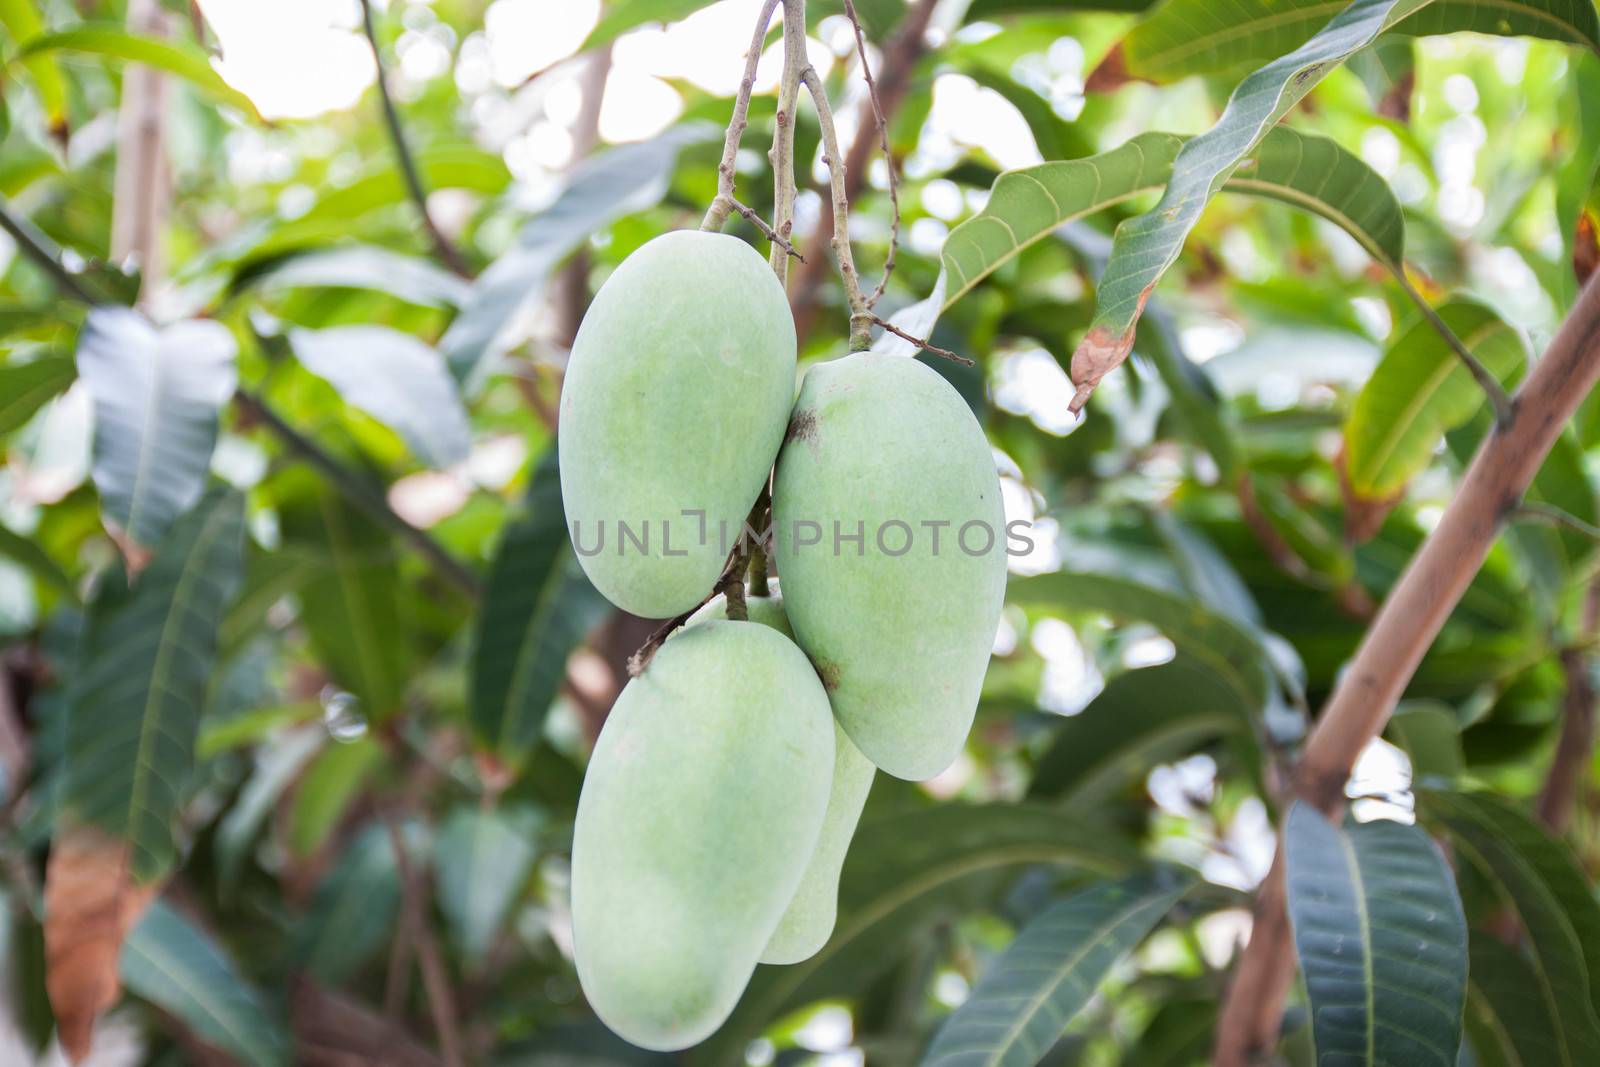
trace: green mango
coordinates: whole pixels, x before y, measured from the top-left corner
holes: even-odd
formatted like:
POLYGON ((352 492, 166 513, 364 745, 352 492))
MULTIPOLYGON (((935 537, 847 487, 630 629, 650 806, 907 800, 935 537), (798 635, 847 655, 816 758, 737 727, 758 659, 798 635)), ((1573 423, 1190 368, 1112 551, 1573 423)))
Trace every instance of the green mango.
MULTIPOLYGON (((832 785, 822 831, 799 887, 759 961, 768 964, 791 964, 811 957, 829 940, 836 922, 838 889, 841 870, 874 778, 875 767, 859 751, 835 721, 835 758, 832 785)), ((771 627, 793 637, 777 580, 771 581, 770 596, 746 596, 747 620, 771 627)), ((726 619, 726 598, 719 595, 694 614, 686 625, 691 627, 707 619, 726 619)))
POLYGON ((749 622, 707 621, 666 641, 642 675, 628 682, 607 719, 585 775, 574 828, 571 899, 575 963, 583 990, 599 1018, 627 1041, 656 1051, 686 1048, 709 1036, 730 1014, 794 895, 822 830, 833 772, 833 734, 826 695, 804 653, 776 630, 749 622))
POLYGON ((795 387, 796 337, 785 294, 764 258, 741 240, 715 232, 679 231, 656 237, 627 257, 596 294, 575 339, 562 390, 559 424, 561 482, 566 518, 583 569, 596 588, 618 607, 644 617, 670 617, 693 608, 712 587, 770 470, 782 439, 795 387))
POLYGON ((826 684, 835 716, 865 757, 891 775, 911 780, 927 779, 946 769, 959 755, 972 722, 997 629, 1005 591, 1007 534, 998 478, 988 440, 964 401, 935 371, 913 359, 867 352, 816 365, 805 377, 776 470, 773 494, 775 556, 790 624, 826 684))

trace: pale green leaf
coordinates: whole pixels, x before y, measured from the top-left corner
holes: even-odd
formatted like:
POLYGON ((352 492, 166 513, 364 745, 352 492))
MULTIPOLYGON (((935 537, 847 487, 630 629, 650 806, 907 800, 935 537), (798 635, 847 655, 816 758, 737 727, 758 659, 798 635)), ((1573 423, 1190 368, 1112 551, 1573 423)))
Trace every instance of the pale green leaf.
POLYGON ((439 905, 465 958, 472 963, 481 962, 487 955, 525 885, 537 855, 536 837, 540 819, 532 808, 482 810, 477 807, 460 807, 449 816, 438 836, 434 867, 439 905))
POLYGON ((218 431, 221 408, 234 393, 237 375, 235 340, 225 327, 214 321, 192 320, 157 329, 135 310, 100 306, 91 311, 80 334, 76 359, 79 374, 92 396, 94 408, 93 476, 107 521, 145 548, 155 545, 175 518, 192 506, 204 490, 218 431))
POLYGON ((258 120, 260 116, 250 98, 224 81, 205 52, 187 41, 155 38, 133 34, 114 24, 86 24, 30 38, 24 43, 18 55, 22 60, 54 52, 69 52, 139 63, 167 72, 185 80, 214 99, 258 120))
POLYGON ((22 427, 47 402, 65 390, 77 376, 76 364, 69 356, 46 356, 26 362, 0 364, 0 435, 22 427))
MULTIPOLYGON (((1428 465, 1445 432, 1466 422, 1486 401, 1485 395, 1438 331, 1428 322, 1419 318, 1397 336, 1355 399, 1345 429, 1345 468, 1350 487, 1358 497, 1383 498, 1400 490, 1428 465)), ((1523 337, 1486 305, 1458 297, 1436 308, 1439 316, 1494 376, 1504 381, 1520 370, 1528 357, 1523 337)))

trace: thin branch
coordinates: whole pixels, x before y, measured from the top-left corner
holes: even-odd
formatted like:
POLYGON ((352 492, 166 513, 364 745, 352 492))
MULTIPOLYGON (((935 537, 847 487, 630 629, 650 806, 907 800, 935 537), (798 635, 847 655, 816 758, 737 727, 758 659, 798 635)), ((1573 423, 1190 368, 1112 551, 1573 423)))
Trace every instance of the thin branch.
POLYGON ((1494 375, 1477 359, 1422 294, 1417 291, 1405 274, 1405 267, 1399 264, 1393 273, 1402 289, 1462 363, 1488 398, 1494 410, 1497 423, 1504 425, 1512 418, 1513 402, 1494 375))
MULTIPOLYGON (((1518 391, 1508 421, 1497 425, 1484 441, 1441 520, 1414 556, 1386 599, 1310 734, 1295 782, 1296 795, 1328 814, 1336 813, 1356 758, 1382 729, 1422 659, 1481 566, 1499 532, 1574 411, 1600 379, 1600 282, 1597 278, 1584 287, 1569 316, 1518 391)), ((1213 1062, 1218 1067, 1242 1067, 1254 1051, 1270 1045, 1279 1028, 1283 998, 1293 977, 1293 959, 1284 899, 1282 845, 1256 903, 1251 939, 1242 957, 1219 1019, 1213 1062)))
POLYGON ((1556 836, 1565 833, 1584 785, 1584 770, 1591 760, 1594 746, 1596 692, 1591 677, 1593 651, 1586 647, 1600 627, 1600 584, 1590 584, 1585 591, 1579 632, 1575 643, 1561 651, 1560 660, 1566 684, 1562 714, 1562 727, 1553 758, 1535 804, 1536 817, 1556 836))
POLYGON ((732 200, 732 209, 744 217, 759 229, 767 239, 783 253, 804 262, 804 258, 799 251, 794 248, 791 242, 773 229, 758 212, 737 200, 732 200))
POLYGON ((723 153, 718 165, 718 192, 708 209, 700 228, 707 231, 720 231, 735 206, 734 196, 737 153, 742 135, 748 124, 748 112, 756 74, 768 27, 779 0, 764 0, 756 22, 729 124, 726 130, 723 153))
POLYGON ((386 70, 376 32, 371 0, 361 0, 364 31, 376 65, 376 80, 386 124, 407 189, 419 213, 422 224, 441 261, 459 276, 470 277, 472 272, 461 254, 436 225, 427 207, 427 194, 406 138, 399 114, 388 87, 386 70))
POLYGON ((234 395, 234 403, 249 416, 266 425, 294 452, 298 454, 314 467, 347 499, 377 521, 391 528, 418 551, 446 578, 471 597, 481 596, 481 585, 476 575, 424 531, 412 525, 392 510, 380 494, 314 442, 290 425, 257 395, 242 387, 234 395))
POLYGON ((460 1038, 453 994, 437 941, 428 922, 426 893, 427 887, 424 873, 412 865, 399 822, 394 814, 385 809, 382 816, 393 850, 402 888, 402 921, 416 950, 426 994, 440 1046, 440 1051, 446 1067, 460 1067, 463 1063, 460 1038))
POLYGON ((881 327, 886 331, 908 342, 929 353, 965 366, 975 365, 973 360, 932 344, 927 340, 919 338, 903 330, 875 314, 870 314, 871 322, 881 327))
POLYGON ((849 200, 845 182, 846 164, 841 153, 833 116, 822 81, 814 68, 808 65, 801 73, 801 80, 813 100, 822 134, 823 158, 829 169, 831 183, 833 228, 832 245, 843 282, 850 313, 850 351, 861 351, 870 347, 870 327, 875 320, 861 287, 850 244, 848 224, 849 200))
POLYGON ((97 296, 88 289, 81 278, 67 269, 61 261, 59 251, 50 240, 23 217, 12 213, 4 200, 0 198, 0 228, 13 238, 20 251, 44 271, 65 295, 91 306, 105 302, 105 298, 97 296))
MULTIPOLYGON (((786 239, 792 236, 797 193, 794 154, 796 117, 800 88, 800 76, 807 63, 804 0, 785 0, 783 27, 783 65, 779 87, 772 147, 768 154, 774 177, 774 219, 772 229, 786 239)), ((774 244, 769 253, 769 261, 782 286, 788 287, 789 256, 774 244)), ((803 265, 806 260, 797 254, 803 265)))
POLYGON ((1542 502, 1524 501, 1515 508, 1511 518, 1541 522, 1569 529, 1596 542, 1600 542, 1600 528, 1577 517, 1555 506, 1542 502))
MULTIPOLYGON (((877 76, 878 98, 881 108, 887 119, 895 114, 908 94, 911 76, 927 50, 926 31, 939 0, 916 0, 906 8, 893 38, 885 47, 877 76)), ((791 293, 791 305, 796 321, 797 333, 802 341, 807 337, 818 309, 818 292, 828 269, 826 249, 832 234, 825 220, 817 226, 806 249, 808 263, 796 272, 791 293)), ((857 134, 846 157, 846 191, 852 201, 865 189, 868 163, 880 144, 868 102, 863 107, 857 134)))
POLYGON ((868 307, 874 307, 883 295, 894 269, 900 228, 900 210, 898 196, 898 181, 895 164, 888 137, 886 120, 868 59, 863 30, 853 0, 844 0, 845 12, 853 27, 863 74, 868 90, 869 103, 876 122, 881 148, 887 171, 888 190, 891 203, 891 228, 889 244, 882 277, 868 300, 868 307))

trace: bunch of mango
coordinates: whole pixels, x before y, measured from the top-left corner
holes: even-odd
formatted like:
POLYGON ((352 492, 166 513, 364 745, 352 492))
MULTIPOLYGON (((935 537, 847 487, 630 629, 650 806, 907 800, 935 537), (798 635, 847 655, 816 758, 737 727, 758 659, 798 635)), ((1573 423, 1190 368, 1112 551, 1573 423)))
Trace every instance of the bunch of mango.
POLYGON ((993 456, 983 432, 960 395, 937 373, 914 359, 863 351, 811 366, 795 398, 797 336, 784 291, 764 259, 743 241, 720 233, 685 231, 659 236, 628 256, 597 293, 576 337, 562 394, 559 425, 561 485, 569 529, 588 579, 619 608, 645 617, 675 618, 706 600, 770 478, 772 560, 778 575, 766 596, 746 596, 744 620, 730 620, 725 596, 704 603, 623 689, 596 743, 581 792, 572 853, 571 903, 576 971, 598 1017, 626 1040, 654 1050, 684 1049, 711 1034, 732 1011, 758 963, 793 964, 819 951, 833 930, 841 868, 876 769, 912 781, 936 776, 957 758, 972 722, 1001 612, 1006 577, 1003 508, 993 456))

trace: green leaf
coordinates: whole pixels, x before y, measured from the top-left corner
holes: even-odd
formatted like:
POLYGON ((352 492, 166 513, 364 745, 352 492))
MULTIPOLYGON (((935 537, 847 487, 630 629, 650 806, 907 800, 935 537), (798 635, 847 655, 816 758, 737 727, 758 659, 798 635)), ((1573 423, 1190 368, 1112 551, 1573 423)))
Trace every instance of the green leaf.
POLYGON ((1153 762, 1189 751, 1208 738, 1248 728, 1248 719, 1257 709, 1241 705, 1239 692, 1225 683, 1211 667, 1180 652, 1171 662, 1118 674, 1081 712, 1066 719, 1056 729, 1050 746, 1039 759, 1029 791, 1030 797, 1058 799, 1080 811, 1083 804, 1103 796, 1109 789, 1135 775, 1146 773, 1153 762))
POLYGON ((174 855, 172 827, 193 761, 193 748, 207 684, 215 666, 218 626, 241 573, 244 526, 243 498, 232 490, 213 489, 173 526, 130 591, 119 573, 106 574, 99 597, 91 607, 71 694, 68 720, 66 809, 129 841, 132 873, 141 881, 153 880, 170 868, 174 855))
POLYGON ((123 944, 119 967, 121 979, 128 990, 166 1011, 204 1042, 222 1050, 249 1067, 278 1067, 290 1063, 286 1021, 269 1011, 259 993, 241 976, 236 966, 210 936, 162 900, 153 903, 123 944))
POLYGON ((1458 719, 1453 709, 1445 704, 1402 704, 1390 719, 1387 731, 1410 759, 1413 780, 1420 783, 1431 779, 1445 783, 1454 782, 1465 769, 1458 719))
MULTIPOLYGON (((1346 478, 1357 497, 1382 498, 1395 494, 1427 466, 1445 432, 1467 422, 1487 399, 1460 360, 1430 323, 1419 318, 1394 340, 1354 401, 1345 429, 1346 478)), ((1438 307, 1437 314, 1491 373, 1502 381, 1517 373, 1527 360, 1523 336, 1484 304, 1457 297, 1438 307)))
POLYGON ((1523 954, 1488 934, 1474 929, 1470 936, 1470 974, 1465 1032, 1477 1059, 1477 1067, 1541 1067, 1561 1061, 1560 1021, 1542 995, 1540 977, 1523 954))
POLYGON ((708 1066, 743 1062, 744 1049, 774 1018, 820 998, 857 992, 900 958, 934 923, 995 890, 997 880, 1034 864, 1068 864, 1104 874, 1120 874, 1137 864, 1137 854, 1116 836, 1054 808, 1026 804, 978 806, 944 804, 863 821, 840 876, 839 918, 832 937, 816 955, 794 966, 759 968, 734 1014, 714 1036, 694 1050, 691 1063, 708 1066))
POLYGON ((537 854, 535 835, 540 821, 532 808, 483 810, 476 807, 459 807, 446 821, 438 837, 434 867, 439 904, 465 959, 474 964, 483 961, 508 917, 514 903, 526 884, 537 854))
POLYGON ((1012 580, 1007 588, 1007 599, 1014 603, 1048 609, 1103 613, 1119 619, 1149 622, 1167 636, 1179 650, 1207 668, 1235 697, 1234 704, 1252 709, 1262 709, 1271 690, 1268 655, 1259 636, 1234 621, 1197 606, 1186 594, 1160 589, 1118 575, 1077 571, 1064 571, 1012 580))
POLYGON ((254 844, 261 827, 277 807, 287 789, 327 740, 326 730, 320 724, 292 732, 270 744, 260 746, 254 754, 255 766, 236 799, 217 825, 216 844, 221 886, 226 893, 235 887, 248 851, 254 844))
POLYGON ((1451 872, 1430 837, 1420 828, 1386 820, 1336 827, 1308 804, 1296 803, 1290 811, 1285 832, 1287 904, 1310 1002, 1313 1033, 1319 1062, 1386 1067, 1455 1066, 1459 1043, 1468 966, 1466 924, 1451 872))
POLYGON ((366 289, 386 293, 406 302, 427 307, 456 307, 464 303, 471 288, 467 282, 421 258, 406 255, 374 245, 349 245, 291 253, 245 269, 232 283, 233 292, 252 285, 264 290, 319 287, 366 289))
POLYGON ((464 461, 471 448, 471 433, 466 412, 453 381, 437 351, 417 338, 389 327, 373 325, 351 325, 318 330, 296 329, 289 331, 289 344, 300 364, 331 383, 347 402, 398 432, 422 462, 436 469, 464 461))
POLYGON ((572 171, 554 202, 526 225, 512 248, 491 264, 473 284, 471 295, 439 344, 456 379, 475 386, 486 372, 485 361, 500 353, 504 335, 521 309, 539 303, 556 266, 589 238, 618 219, 656 204, 665 194, 682 148, 721 138, 721 131, 708 123, 695 122, 675 127, 648 141, 618 146, 584 161, 572 171))
POLYGON ((211 57, 190 42, 146 37, 129 33, 120 26, 86 24, 58 32, 42 34, 25 41, 16 58, 25 59, 53 52, 80 53, 138 63, 164 71, 187 81, 215 100, 259 121, 260 116, 250 98, 224 81, 212 65, 211 57))
POLYGON ((927 1067, 1033 1067, 1054 1044, 1073 1017, 1085 1006, 1109 971, 1147 935, 1185 891, 1186 885, 1162 874, 1141 874, 1122 881, 1098 884, 1053 904, 1018 933, 1012 945, 993 963, 966 1000, 941 1027, 922 1062, 927 1067))
POLYGON ((1173 164, 1172 175, 1160 202, 1148 213, 1123 222, 1117 228, 1111 257, 1098 291, 1098 309, 1090 330, 1072 358, 1072 374, 1078 393, 1073 406, 1079 408, 1101 378, 1125 359, 1133 344, 1136 324, 1153 289, 1178 257, 1188 235, 1213 197, 1281 118, 1331 70, 1404 17, 1419 9, 1428 0, 1354 0, 1305 44, 1247 76, 1234 91, 1220 120, 1209 130, 1185 142, 1173 164))
POLYGON ((384 749, 369 737, 362 737, 352 742, 331 744, 323 748, 309 764, 295 792, 286 837, 290 851, 298 857, 308 857, 316 853, 327 841, 372 775, 384 760, 384 749))
MULTIPOLYGON (((1208 0, 1166 0, 1132 30, 1123 42, 1129 72, 1162 82, 1196 74, 1227 72, 1267 62, 1304 42, 1346 6, 1345 0, 1235 0, 1224 9, 1208 0)), ((1398 21, 1390 32, 1421 36, 1467 31, 1507 36, 1526 35, 1582 45, 1600 52, 1600 26, 1591 0, 1437 0, 1425 10, 1398 21)))
POLYGON ((563 510, 556 448, 551 446, 539 460, 519 511, 509 518, 486 581, 486 594, 475 632, 472 656, 470 721, 478 743, 512 766, 518 766, 542 735, 545 716, 560 687, 570 654, 607 610, 607 604, 584 577, 570 543, 563 510))
POLYGON ((70 601, 75 603, 79 600, 77 591, 70 578, 39 544, 21 536, 4 526, 0 526, 0 557, 18 564, 65 596, 70 601))
MULTIPOLYGON (((67 83, 54 59, 47 56, 34 56, 23 61, 46 112, 46 117, 53 133, 65 133, 68 113, 67 83)), ((5 27, 13 41, 26 41, 44 34, 45 27, 33 0, 0 0, 0 26, 5 27)))
POLYGON ((1600 944, 1600 910, 1565 848, 1548 837, 1530 818, 1502 800, 1485 794, 1422 790, 1417 793, 1421 811, 1447 830, 1458 857, 1488 879, 1501 903, 1514 912, 1526 934, 1527 957, 1543 1013, 1558 1022, 1551 1034, 1557 1055, 1545 1062, 1567 1067, 1600 1062, 1600 1025, 1594 1000, 1600 951, 1589 948, 1600 944))
MULTIPOLYGON (((402 896, 398 868, 390 837, 384 825, 370 825, 342 852, 336 866, 316 890, 309 911, 295 933, 291 953, 297 966, 321 981, 336 985, 346 981, 391 942, 402 896)), ((408 832, 405 836, 408 854, 418 851, 421 845, 420 834, 408 832)))
POLYGON ((64 391, 78 377, 74 360, 65 356, 45 356, 28 362, 10 363, 0 366, 0 435, 22 427, 44 404, 64 391))
MULTIPOLYGON (((941 273, 930 298, 895 315, 895 324, 919 336, 927 336, 941 313, 988 275, 1038 241, 1086 215, 1165 186, 1186 142, 1172 133, 1143 133, 1115 149, 1083 159, 1049 162, 1000 174, 982 211, 951 230, 941 252, 941 273)), ((1381 262, 1392 266, 1403 258, 1404 223, 1400 205, 1381 178, 1357 157, 1330 139, 1276 127, 1265 136, 1254 160, 1238 167, 1224 186, 1228 190, 1282 201, 1315 213, 1339 225, 1381 262)), ((881 351, 910 351, 905 342, 887 335, 874 347, 881 351)), ((1147 339, 1173 346, 1170 338, 1147 339)))
POLYGON ((381 721, 399 708, 402 691, 413 666, 409 646, 409 616, 390 534, 319 479, 308 476, 281 507, 281 524, 287 545, 307 549, 308 571, 297 593, 303 621, 316 654, 340 685, 352 692, 361 701, 357 713, 369 721, 381 721))
POLYGON ((613 0, 605 5, 603 15, 580 47, 580 52, 594 49, 612 41, 622 34, 645 24, 679 21, 701 9, 709 6, 714 0, 613 0))
POLYGON ((220 323, 196 320, 181 322, 157 331, 141 314, 125 308, 99 307, 90 312, 79 338, 76 365, 94 403, 93 475, 106 519, 140 546, 154 546, 175 518, 191 507, 204 491, 222 407, 235 391, 237 349, 232 336, 220 323))

